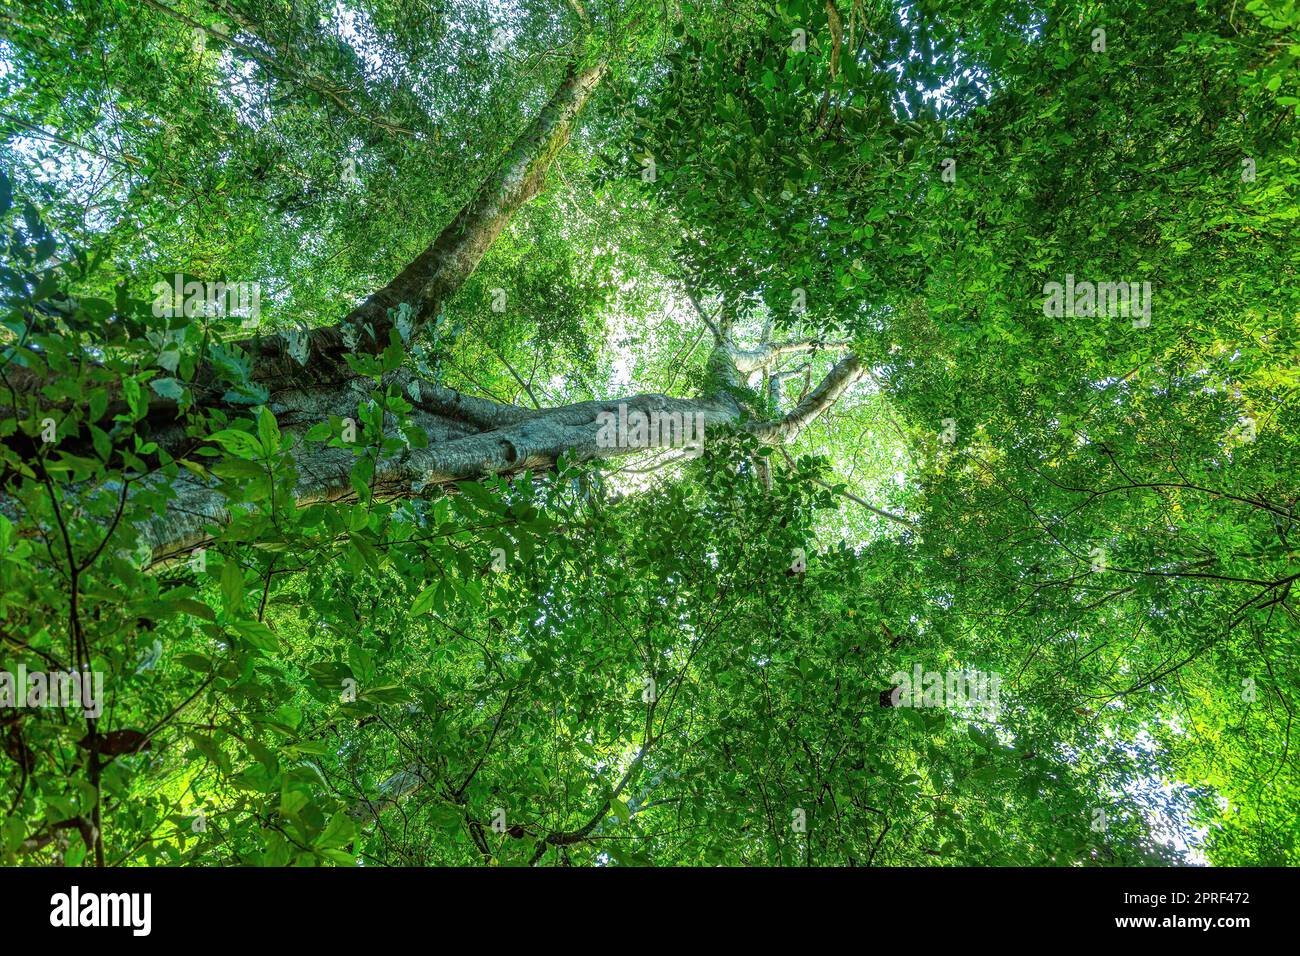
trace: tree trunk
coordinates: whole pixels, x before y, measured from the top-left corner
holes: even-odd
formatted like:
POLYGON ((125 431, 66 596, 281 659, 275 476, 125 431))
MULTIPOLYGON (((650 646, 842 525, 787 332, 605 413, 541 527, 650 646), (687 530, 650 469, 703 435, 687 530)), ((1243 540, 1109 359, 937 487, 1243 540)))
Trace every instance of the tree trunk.
MULTIPOLYGON (((535 411, 476 398, 419 380, 405 371, 386 377, 385 384, 401 386, 415 406, 409 420, 429 438, 427 448, 410 448, 376 462, 371 488, 378 499, 410 497, 452 482, 518 472, 551 470, 562 455, 574 463, 683 446, 671 432, 642 442, 601 443, 602 414, 618 421, 639 414, 660 419, 700 421, 705 431, 739 421, 740 408, 727 393, 684 400, 657 394, 640 394, 609 401, 586 402, 535 411)), ((297 505, 356 499, 350 476, 357 459, 353 448, 306 443, 302 437, 309 428, 334 416, 356 419, 358 403, 368 399, 368 382, 345 384, 329 391, 313 390, 283 396, 274 409, 282 434, 295 435, 294 459, 300 478, 293 493, 297 505)), ((177 497, 164 514, 152 520, 143 530, 157 561, 175 558, 204 544, 210 538, 204 527, 230 520, 225 500, 215 483, 184 473, 168 482, 177 497)), ((395 429, 386 432, 386 437, 401 437, 395 429)), ((170 441, 183 440, 179 428, 170 441)))
POLYGON ((351 376, 344 356, 356 352, 383 352, 394 326, 388 311, 404 303, 413 309, 413 323, 407 335, 414 337, 471 275, 504 227, 520 208, 539 193, 554 160, 570 138, 578 116, 608 70, 604 62, 581 70, 571 62, 567 75, 548 102, 503 157, 472 198, 437 238, 387 285, 378 290, 336 324, 309 331, 305 362, 292 357, 283 338, 250 340, 239 344, 253 359, 251 379, 274 390, 288 387, 337 383, 351 376))

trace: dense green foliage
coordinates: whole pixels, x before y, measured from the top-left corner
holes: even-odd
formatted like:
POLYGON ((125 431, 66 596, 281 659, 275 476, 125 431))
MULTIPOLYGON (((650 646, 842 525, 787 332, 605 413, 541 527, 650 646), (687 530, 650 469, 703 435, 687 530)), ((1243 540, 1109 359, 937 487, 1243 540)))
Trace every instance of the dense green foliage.
MULTIPOLYGON (((1300 12, 1294 2, 953 0, 481 4, 465 0, 7 0, 0 31, 0 671, 85 668, 104 673, 104 710, 0 708, 0 862, 130 864, 1072 865, 1300 863, 1300 762, 1290 735, 1298 701, 1300 436, 1300 12), (708 377, 709 331, 695 309, 732 318, 739 340, 819 337, 827 346, 786 362, 785 405, 810 393, 847 341, 871 372, 787 449, 760 445, 740 427, 710 435, 703 457, 660 469, 638 458, 522 472, 396 498, 374 493, 375 461, 429 439, 409 423, 413 402, 384 376, 403 364, 467 393, 534 407, 652 392, 692 397, 708 377), (350 444, 337 414, 284 434, 226 316, 156 317, 153 284, 173 276, 261 284, 261 337, 329 324, 407 265, 458 212, 560 81, 570 60, 609 62, 610 73, 536 199, 519 211, 431 327, 351 366, 367 387, 350 444), (234 513, 190 559, 158 560, 140 534, 182 472, 217 480, 234 513), (889 705, 896 674, 914 669, 999 674, 1000 714, 889 705), (1150 282, 1150 322, 1119 315, 1048 315, 1047 282, 1150 282), (351 500, 295 504, 300 452, 306 444, 350 448, 351 500), (172 455, 153 435, 160 401, 191 442, 172 455)), ((747 417, 780 410, 776 394, 759 383, 735 390, 747 417)))

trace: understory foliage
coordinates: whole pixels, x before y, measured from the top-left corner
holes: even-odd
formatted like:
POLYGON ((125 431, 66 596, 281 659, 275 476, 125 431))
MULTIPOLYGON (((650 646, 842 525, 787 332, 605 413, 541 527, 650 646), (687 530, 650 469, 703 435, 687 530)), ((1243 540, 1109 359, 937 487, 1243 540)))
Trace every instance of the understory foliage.
POLYGON ((1023 0, 613 3, 386 0, 16 0, 0 12, 0 670, 102 672, 103 709, 0 707, 0 861, 7 865, 1247 865, 1300 863, 1300 765, 1297 758, 1300 400, 1300 14, 1291 0, 1058 2, 1023 0), (730 389, 742 414, 709 434, 699 458, 556 462, 393 493, 375 478, 383 460, 430 444, 398 373, 529 410, 652 392, 689 399, 709 385, 711 325, 725 322, 745 345, 785 337, 819 344, 730 389), (471 275, 420 330, 347 357, 356 405, 309 422, 278 420, 283 389, 258 378, 241 339, 288 340, 334 321, 401 271, 453 220, 577 61, 610 68, 536 198, 514 214, 471 275), (181 475, 218 487, 228 510, 197 551, 157 555, 144 532, 174 508, 181 475), (1151 283, 1150 323, 1113 315, 1048 315, 1045 286, 1067 278, 1151 283), (898 675, 914 670, 998 675, 999 713, 897 705, 898 675), (847 348, 869 371, 790 445, 763 444, 746 426, 806 399, 847 348), (262 306, 250 323, 201 309, 159 316, 154 287, 185 280, 259 283, 262 306), (336 448, 352 456, 348 485, 332 500, 296 501, 305 449, 336 448))

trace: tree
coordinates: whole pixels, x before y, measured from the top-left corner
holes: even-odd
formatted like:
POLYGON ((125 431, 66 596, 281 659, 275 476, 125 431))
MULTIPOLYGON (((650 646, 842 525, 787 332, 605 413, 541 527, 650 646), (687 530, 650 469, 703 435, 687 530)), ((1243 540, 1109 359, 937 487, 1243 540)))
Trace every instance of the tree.
POLYGON ((0 608, 5 654, 31 671, 103 674, 106 706, 2 711, 9 800, 0 845, 8 861, 335 863, 1095 863, 1174 862, 1197 825, 1215 862, 1293 861, 1291 700, 1298 682, 1292 605, 1297 294, 1294 273, 1296 127, 1284 9, 1107 5, 790 3, 657 9, 527 1, 502 13, 463 3, 423 17, 404 4, 149 2, 131 10, 79 3, 7 13, 0 218, 5 227, 0 608), (1185 88, 1151 78, 1151 70, 1197 78, 1185 88))

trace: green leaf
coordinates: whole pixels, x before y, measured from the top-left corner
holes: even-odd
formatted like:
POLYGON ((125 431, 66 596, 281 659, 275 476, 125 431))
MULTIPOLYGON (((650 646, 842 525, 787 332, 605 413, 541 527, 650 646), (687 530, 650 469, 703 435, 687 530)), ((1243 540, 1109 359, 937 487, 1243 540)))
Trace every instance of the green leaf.
POLYGON ((230 453, 244 459, 256 459, 262 457, 264 450, 260 441, 249 433, 234 429, 223 429, 209 436, 209 440, 217 442, 230 453))
POLYGON ((179 401, 185 393, 184 385, 175 378, 167 377, 150 380, 150 388, 162 398, 179 401))
POLYGON ((410 611, 411 615, 419 615, 424 613, 433 607, 438 595, 438 588, 440 581, 425 587, 419 592, 411 606, 410 611))
POLYGON ((278 450, 280 443, 280 432, 276 418, 267 408, 263 407, 258 411, 257 425, 261 448, 268 454, 278 450))
POLYGON ((278 649, 279 641, 275 634, 263 623, 256 621, 234 620, 230 625, 238 635, 259 651, 270 653, 278 649))

